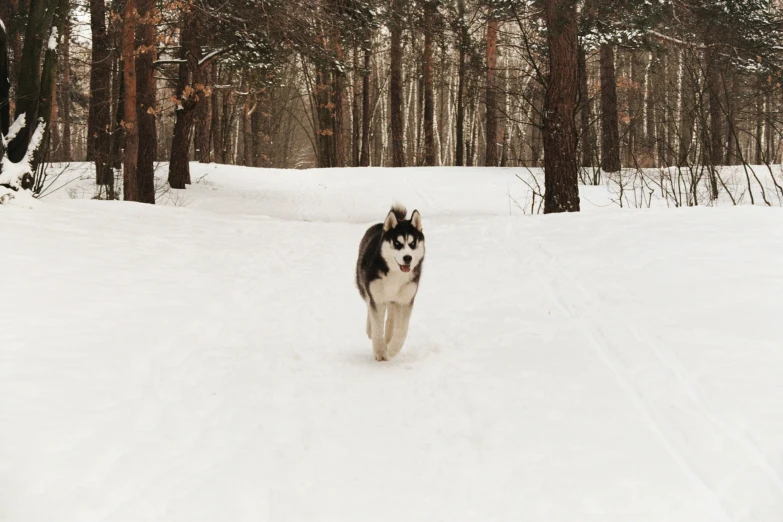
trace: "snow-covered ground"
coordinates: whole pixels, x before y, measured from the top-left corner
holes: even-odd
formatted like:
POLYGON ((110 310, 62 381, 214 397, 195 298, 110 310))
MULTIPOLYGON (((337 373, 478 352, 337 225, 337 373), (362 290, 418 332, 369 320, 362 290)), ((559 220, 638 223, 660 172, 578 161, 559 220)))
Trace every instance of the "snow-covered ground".
POLYGON ((0 521, 512 521, 780 521, 783 517, 783 337, 779 322, 783 298, 783 209, 754 207, 620 210, 605 187, 584 187, 581 215, 525 216, 517 203, 527 193, 515 170, 451 169, 267 171, 194 164, 194 186, 161 195, 159 206, 89 200, 89 180, 76 179, 80 165, 72 165, 66 187, 39 201, 16 200, 0 207, 0 266, 4 275, 0 301, 0 521), (367 225, 381 220, 394 198, 423 213, 428 255, 408 339, 398 359, 376 363, 364 332, 365 310, 352 281, 358 242, 367 225))

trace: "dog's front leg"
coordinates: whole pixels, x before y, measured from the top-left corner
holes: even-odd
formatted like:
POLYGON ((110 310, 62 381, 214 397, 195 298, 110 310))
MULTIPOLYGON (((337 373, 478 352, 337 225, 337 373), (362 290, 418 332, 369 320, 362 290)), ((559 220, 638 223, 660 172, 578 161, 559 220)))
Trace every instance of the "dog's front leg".
POLYGON ((395 314, 394 329, 387 347, 387 352, 389 359, 395 357, 401 350, 407 336, 410 318, 412 311, 412 305, 392 304, 395 314))
POLYGON ((395 323, 397 306, 395 303, 389 303, 387 307, 387 315, 384 334, 384 338, 387 346, 391 339, 392 335, 394 331, 394 327, 395 323))
POLYGON ((386 309, 386 305, 377 303, 368 307, 368 311, 370 322, 372 343, 374 355, 376 360, 381 361, 388 360, 386 343, 384 337, 384 321, 386 309))

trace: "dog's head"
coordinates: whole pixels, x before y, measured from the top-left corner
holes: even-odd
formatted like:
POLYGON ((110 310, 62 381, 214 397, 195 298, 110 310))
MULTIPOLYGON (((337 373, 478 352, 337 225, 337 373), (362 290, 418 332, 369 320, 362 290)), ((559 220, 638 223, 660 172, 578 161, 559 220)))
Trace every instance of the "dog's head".
POLYGON ((387 216, 383 224, 383 232, 382 255, 387 262, 391 271, 409 272, 417 266, 424 257, 425 249, 424 238, 421 217, 418 211, 414 210, 409 221, 404 219, 405 213, 393 210, 387 216))

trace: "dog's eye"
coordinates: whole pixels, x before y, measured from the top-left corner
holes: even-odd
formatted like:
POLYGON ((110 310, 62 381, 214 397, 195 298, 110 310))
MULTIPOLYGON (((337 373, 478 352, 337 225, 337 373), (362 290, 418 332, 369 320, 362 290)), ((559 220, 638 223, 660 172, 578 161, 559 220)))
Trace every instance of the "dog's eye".
POLYGON ((417 248, 416 247, 417 242, 415 240, 411 242, 409 246, 413 249, 417 248))
POLYGON ((393 242, 393 247, 394 245, 395 249, 402 249, 403 245, 399 241, 395 240, 393 242))

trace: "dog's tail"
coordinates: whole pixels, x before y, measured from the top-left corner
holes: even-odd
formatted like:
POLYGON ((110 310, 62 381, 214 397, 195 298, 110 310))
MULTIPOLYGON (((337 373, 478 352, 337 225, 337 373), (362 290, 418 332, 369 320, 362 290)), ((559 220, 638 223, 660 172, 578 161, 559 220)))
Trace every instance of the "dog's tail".
POLYGON ((407 210, 405 206, 398 202, 394 202, 391 207, 391 212, 393 212, 396 218, 400 221, 404 220, 407 214, 407 210))

